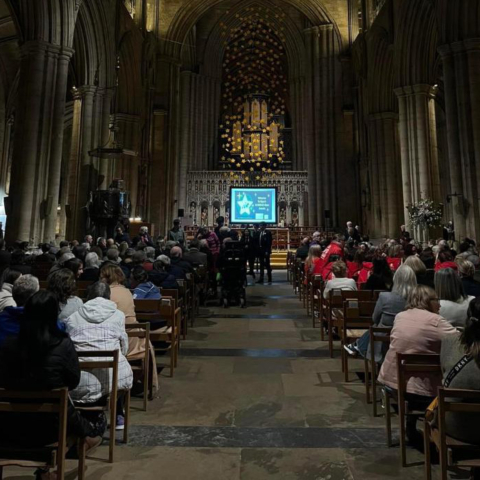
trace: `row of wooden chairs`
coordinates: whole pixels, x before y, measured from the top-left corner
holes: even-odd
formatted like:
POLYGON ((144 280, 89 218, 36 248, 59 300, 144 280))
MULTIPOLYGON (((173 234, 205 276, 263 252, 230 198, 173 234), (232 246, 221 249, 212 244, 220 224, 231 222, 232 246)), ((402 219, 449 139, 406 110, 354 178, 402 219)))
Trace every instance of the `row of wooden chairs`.
POLYGON ((407 417, 412 415, 424 420, 425 458, 425 478, 431 480, 432 476, 430 445, 434 444, 440 455, 441 479, 448 479, 448 469, 456 467, 480 468, 480 447, 463 443, 446 435, 445 419, 448 412, 480 413, 480 392, 439 388, 439 402, 437 426, 433 427, 425 418, 425 411, 411 410, 406 398, 408 380, 413 376, 437 374, 441 377, 440 359, 438 355, 412 355, 398 354, 397 363, 398 391, 393 391, 379 384, 377 380, 380 367, 376 355, 376 351, 389 349, 391 329, 372 325, 372 315, 379 292, 330 292, 327 299, 323 298, 324 283, 321 276, 305 274, 304 262, 295 258, 293 251, 287 255, 287 277, 312 319, 312 327, 321 327, 321 337, 324 341, 324 326, 329 333, 329 351, 333 358, 333 329, 337 329, 341 339, 342 353, 342 367, 345 382, 349 381, 348 355, 342 347, 353 342, 368 330, 370 343, 369 351, 364 360, 364 367, 366 398, 367 404, 372 404, 374 417, 378 416, 379 399, 383 399, 387 445, 392 447, 392 404, 397 407, 400 430, 400 446, 402 466, 407 466, 407 456, 405 422, 407 417), (382 396, 377 395, 381 386, 382 396))

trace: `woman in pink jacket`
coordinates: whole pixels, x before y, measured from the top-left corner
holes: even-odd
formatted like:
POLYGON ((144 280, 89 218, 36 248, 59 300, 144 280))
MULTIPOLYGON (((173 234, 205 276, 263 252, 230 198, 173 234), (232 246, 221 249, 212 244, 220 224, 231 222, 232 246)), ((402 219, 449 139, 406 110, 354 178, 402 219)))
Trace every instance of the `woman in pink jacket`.
MULTIPOLYGON (((418 285, 410 294, 405 311, 396 315, 391 335, 391 343, 379 375, 379 381, 392 391, 397 391, 398 387, 397 368, 397 353, 410 354, 440 354, 441 342, 444 337, 457 334, 457 330, 447 321, 439 315, 440 303, 434 290, 427 286, 418 285)), ((437 394, 437 390, 442 384, 442 378, 440 373, 436 375, 425 375, 413 376, 408 380, 406 398, 412 408, 425 410, 437 394)), ((407 416, 407 438, 413 445, 423 441, 421 435, 416 428, 416 417, 407 416)))

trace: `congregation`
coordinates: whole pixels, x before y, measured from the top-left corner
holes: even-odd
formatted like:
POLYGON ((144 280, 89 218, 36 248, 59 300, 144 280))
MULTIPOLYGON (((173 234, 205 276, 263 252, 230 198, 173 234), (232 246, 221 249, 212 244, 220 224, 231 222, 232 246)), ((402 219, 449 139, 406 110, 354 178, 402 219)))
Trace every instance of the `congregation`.
MULTIPOLYGON (((427 454, 430 462, 430 439, 427 426, 418 431, 417 420, 421 417, 438 435, 438 391, 440 387, 467 390, 480 391, 480 282, 475 278, 480 264, 479 252, 475 240, 465 238, 457 245, 442 238, 423 245, 413 239, 402 225, 398 238, 385 239, 373 245, 349 221, 344 235, 335 235, 330 242, 320 231, 303 239, 302 245, 290 259, 290 267, 294 285, 312 312, 314 325, 320 323, 323 333, 342 341, 343 356, 372 361, 372 376, 378 370, 378 384, 382 386, 384 397, 398 398, 398 408, 405 400, 407 411, 404 425, 406 440, 411 446, 427 454), (422 372, 418 364, 416 372, 407 377, 402 373, 403 359, 416 361, 421 358, 428 363, 439 363, 438 367, 422 372), (362 314, 362 298, 374 301, 369 315, 362 314), (351 325, 347 321, 349 301, 354 301, 355 311, 351 325), (367 317, 359 327, 358 322, 362 315, 367 317), (401 398, 398 391, 405 387, 401 398)), ((480 445, 479 413, 446 413, 443 435, 463 445, 480 445)), ((480 470, 472 467, 472 478, 480 478, 480 470)), ((343 359, 342 366, 348 379, 348 363, 343 359)), ((384 401, 382 407, 389 410, 389 404, 384 401)), ((370 382, 365 369, 365 383, 370 382)))

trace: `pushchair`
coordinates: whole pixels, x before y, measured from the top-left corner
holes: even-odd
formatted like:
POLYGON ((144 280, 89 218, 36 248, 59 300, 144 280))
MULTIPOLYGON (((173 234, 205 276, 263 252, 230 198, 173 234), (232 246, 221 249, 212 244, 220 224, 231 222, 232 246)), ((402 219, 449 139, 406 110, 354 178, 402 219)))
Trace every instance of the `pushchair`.
POLYGON ((246 306, 246 286, 247 282, 246 269, 246 258, 244 245, 239 242, 229 242, 224 245, 224 250, 221 255, 219 268, 221 276, 220 284, 221 286, 221 305, 227 308, 231 305, 239 305, 244 309, 246 306))

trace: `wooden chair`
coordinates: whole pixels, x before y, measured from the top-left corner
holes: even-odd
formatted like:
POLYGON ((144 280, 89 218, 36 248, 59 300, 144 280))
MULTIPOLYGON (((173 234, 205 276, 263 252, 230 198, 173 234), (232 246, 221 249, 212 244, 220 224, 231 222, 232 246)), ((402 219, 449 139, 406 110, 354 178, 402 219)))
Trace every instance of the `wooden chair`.
POLYGON ((155 351, 170 351, 170 377, 173 377, 175 367, 177 366, 178 360, 180 329, 180 309, 176 305, 174 299, 165 297, 160 300, 135 300, 135 305, 137 320, 144 322, 149 322, 161 320, 166 321, 167 326, 156 330, 150 331, 150 340, 153 342, 165 342, 169 347, 163 348, 154 347, 155 351))
POLYGON ((311 290, 310 288, 311 299, 310 301, 311 305, 312 327, 316 328, 319 322, 322 324, 322 319, 321 315, 322 305, 321 299, 323 295, 323 291, 324 285, 323 279, 321 275, 313 275, 311 281, 311 290))
POLYGON ((439 388, 439 397, 438 412, 438 427, 433 427, 429 422, 425 422, 425 429, 424 433, 425 443, 425 471, 427 480, 432 480, 431 467, 430 444, 434 443, 439 452, 440 456, 441 476, 442 480, 447 480, 448 476, 448 468, 456 467, 463 468, 480 468, 480 446, 468 444, 455 439, 447 435, 446 430, 446 413, 480 414, 480 391, 439 388))
MULTIPOLYGON (((80 369, 86 372, 98 369, 112 369, 112 389, 105 404, 92 406, 84 405, 76 405, 77 410, 91 412, 104 412, 108 410, 110 414, 109 453, 108 462, 113 464, 114 458, 114 451, 116 440, 115 432, 116 427, 117 402, 119 393, 118 388, 118 373, 119 351, 77 351, 80 362, 80 369)), ((124 436, 123 441, 127 444, 128 436, 129 419, 130 409, 130 390, 120 393, 125 394, 125 417, 124 436)), ((79 476, 79 480, 85 479, 85 459, 86 445, 85 441, 80 441, 79 448, 80 453, 79 476)))
MULTIPOLYGON (((141 371, 143 374, 143 384, 144 388, 143 399, 143 410, 147 412, 148 399, 153 399, 153 384, 152 373, 150 369, 150 348, 145 348, 145 352, 138 355, 138 358, 132 356, 128 358, 128 362, 129 362, 133 371, 141 371)), ((145 339, 145 345, 150 346, 150 323, 145 323, 131 324, 125 325, 128 337, 129 338, 141 338, 145 339)))
POLYGON ((168 289, 160 288, 162 297, 172 297, 175 301, 175 308, 179 308, 181 313, 181 324, 180 331, 183 335, 183 339, 186 339, 187 327, 187 321, 186 317, 184 313, 183 304, 183 297, 180 293, 180 289, 168 289))
POLYGON ((376 302, 374 301, 363 301, 348 299, 346 299, 344 303, 343 317, 341 323, 342 354, 344 373, 344 378, 345 382, 349 382, 349 356, 343 347, 359 339, 372 325, 372 317, 376 302))
POLYGON ((196 288, 194 274, 192 273, 186 273, 186 288, 185 297, 187 304, 188 311, 188 315, 190 322, 190 326, 193 327, 195 321, 196 309, 196 300, 198 297, 196 294, 196 288))
POLYGON ((378 367, 375 357, 375 344, 380 343, 383 345, 390 345, 390 335, 392 328, 386 327, 375 327, 371 326, 369 330, 370 342, 369 341, 370 357, 369 359, 367 354, 364 359, 365 378, 366 398, 368 403, 373 403, 373 413, 374 417, 377 417, 378 411, 377 387, 378 367), (370 394, 370 385, 371 387, 371 397, 370 394))
MULTIPOLYGON (((0 479, 3 479, 3 468, 7 466, 14 466, 28 468, 57 468, 57 480, 65 480, 65 458, 67 451, 67 424, 68 388, 63 388, 58 390, 48 391, 22 391, 0 390, 0 412, 23 414, 27 413, 46 414, 57 414, 59 419, 58 436, 58 441, 52 445, 38 448, 31 448, 15 447, 14 445, 0 446, 0 479)), ((35 430, 34 423, 30 429, 35 430)))
MULTIPOLYGON (((398 395, 397 399, 399 416, 400 436, 401 462, 403 467, 407 467, 406 450, 406 433, 405 424, 406 416, 415 416, 419 418, 424 418, 425 411, 409 409, 405 398, 407 391, 407 384, 410 377, 420 375, 436 374, 441 378, 440 356, 435 354, 407 354, 397 353, 397 365, 398 395)), ((384 388, 385 394, 385 407, 386 413, 385 417, 387 426, 387 438, 388 446, 392 445, 391 436, 391 413, 390 409, 392 396, 384 388)))
POLYGON ((328 292, 328 298, 325 304, 326 320, 328 327, 328 336, 330 357, 334 358, 333 339, 333 329, 335 328, 340 329, 343 324, 343 305, 346 300, 356 300, 360 302, 365 302, 373 300, 373 292, 369 291, 348 291, 337 289, 333 289, 328 292))

